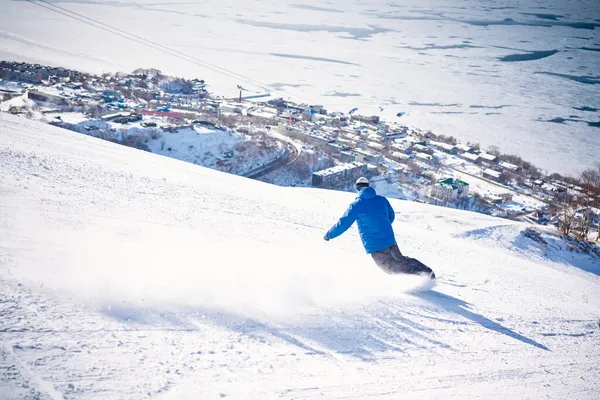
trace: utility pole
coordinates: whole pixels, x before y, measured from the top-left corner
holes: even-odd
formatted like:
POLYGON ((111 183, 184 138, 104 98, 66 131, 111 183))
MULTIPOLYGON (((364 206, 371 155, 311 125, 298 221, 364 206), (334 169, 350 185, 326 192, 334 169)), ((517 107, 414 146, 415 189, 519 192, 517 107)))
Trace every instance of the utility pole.
POLYGON ((239 98, 238 102, 241 103, 242 101, 242 91, 246 91, 248 90, 239 85, 237 85, 237 87, 239 90, 239 98))

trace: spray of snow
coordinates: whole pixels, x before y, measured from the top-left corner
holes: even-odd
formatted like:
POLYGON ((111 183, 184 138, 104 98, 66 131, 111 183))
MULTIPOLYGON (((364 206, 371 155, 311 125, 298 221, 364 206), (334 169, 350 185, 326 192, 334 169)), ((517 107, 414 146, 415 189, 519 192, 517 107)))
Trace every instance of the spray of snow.
MULTIPOLYGON (((378 269, 370 259, 334 252, 324 252, 324 244, 297 245, 291 258, 289 248, 276 249, 271 243, 235 243, 219 241, 193 231, 174 232, 163 227, 145 230, 135 239, 119 234, 110 227, 95 225, 88 229, 79 229, 76 237, 61 228, 54 231, 51 238, 40 236, 36 238, 40 243, 53 243, 51 248, 42 245, 30 256, 28 265, 19 267, 20 278, 42 284, 49 289, 64 291, 83 297, 101 307, 123 304, 156 308, 180 307, 217 310, 252 317, 281 318, 300 315, 317 309, 347 307, 386 297, 396 297, 403 293, 429 289, 430 278, 415 276, 389 276, 378 269), (78 250, 63 254, 60 243, 68 243, 69 248, 78 250), (306 248, 319 249, 314 252, 306 252, 306 248), (53 254, 50 260, 42 261, 49 254, 53 254)), ((30 218, 26 225, 37 224, 30 218)))

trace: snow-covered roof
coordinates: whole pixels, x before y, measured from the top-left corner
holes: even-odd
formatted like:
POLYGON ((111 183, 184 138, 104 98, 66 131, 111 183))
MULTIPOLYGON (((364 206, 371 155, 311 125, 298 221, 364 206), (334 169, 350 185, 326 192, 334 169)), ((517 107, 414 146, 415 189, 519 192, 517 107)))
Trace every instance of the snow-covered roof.
POLYGON ((450 151, 456 148, 456 146, 447 143, 441 142, 437 142, 435 146, 442 149, 450 151))
POLYGON ((421 151, 425 151, 429 150, 429 147, 419 144, 414 144, 412 147, 417 150, 421 151))
POLYGON ((410 159, 410 156, 404 153, 398 152, 392 152, 391 155, 392 156, 399 159, 406 160, 410 159))
POLYGON ((322 176, 326 176, 338 173, 347 170, 352 170, 352 169, 364 167, 366 164, 358 162, 352 162, 350 163, 338 164, 338 165, 322 170, 312 173, 315 175, 322 176))
POLYGON ((497 156, 484 152, 480 152, 479 155, 482 159, 484 159, 488 161, 495 161, 497 158, 497 156))
POLYGON ((491 177, 499 178, 501 177, 501 173, 497 171, 493 170, 489 168, 487 168, 482 172, 486 175, 493 176, 491 177))
POLYGON ((433 159, 433 156, 425 153, 419 152, 415 152, 415 157, 420 159, 429 161, 433 159))
POLYGON ((374 142, 368 142, 367 145, 370 148, 377 150, 382 150, 386 147, 380 143, 374 142))
POLYGON ((501 167, 512 171, 516 171, 519 167, 518 166, 507 162, 501 161, 499 164, 501 167))
POLYGON ((480 159, 479 155, 472 153, 465 152, 460 156, 471 161, 476 161, 480 159))

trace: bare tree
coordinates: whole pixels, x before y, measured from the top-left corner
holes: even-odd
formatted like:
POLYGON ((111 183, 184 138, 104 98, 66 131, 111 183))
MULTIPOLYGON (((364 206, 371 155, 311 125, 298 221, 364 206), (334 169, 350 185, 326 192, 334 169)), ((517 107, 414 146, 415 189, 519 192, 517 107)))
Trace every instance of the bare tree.
POLYGON ((500 156, 500 151, 498 147, 498 146, 493 145, 489 147, 487 151, 491 154, 497 157, 500 156))
POLYGON ((581 174, 580 178, 581 186, 591 195, 600 195, 600 164, 598 164, 596 168, 591 168, 584 170, 581 174))
MULTIPOLYGON (((598 206, 600 202, 600 163, 594 168, 589 168, 583 171, 578 179, 578 184, 586 191, 584 214, 581 223, 581 227, 580 234, 581 238, 587 240, 595 215, 592 210, 592 206, 598 206)), ((598 235, 596 240, 600 242, 600 221, 598 227, 598 235)))
POLYGON ((568 236, 570 235, 574 226, 575 221, 577 214, 577 199, 567 191, 564 197, 560 207, 561 225, 559 229, 563 235, 568 236))
POLYGON ((578 236, 580 239, 587 240, 595 215, 592 210, 591 205, 591 198, 584 196, 580 201, 580 206, 578 211, 582 213, 581 217, 577 216, 574 226, 577 230, 578 236))
POLYGON ((562 210, 562 222, 560 230, 565 236, 569 236, 573 227, 573 223, 575 219, 576 215, 576 209, 568 204, 564 204, 562 210))

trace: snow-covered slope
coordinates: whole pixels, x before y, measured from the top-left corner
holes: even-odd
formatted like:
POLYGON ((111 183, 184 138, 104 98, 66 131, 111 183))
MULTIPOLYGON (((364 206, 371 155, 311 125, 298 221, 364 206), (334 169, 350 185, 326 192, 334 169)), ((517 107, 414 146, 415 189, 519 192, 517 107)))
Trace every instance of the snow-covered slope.
POLYGON ((135 399, 144 398, 169 399, 454 398, 596 398, 598 387, 600 270, 593 260, 562 253, 556 242, 545 255, 540 243, 521 234, 527 226, 483 215, 400 201, 391 201, 399 217, 394 224, 402 251, 427 263, 442 277, 432 290, 411 290, 424 284, 421 278, 387 276, 363 252, 355 228, 337 240, 324 242, 321 235, 338 218, 353 195, 334 191, 278 187, 230 175, 5 114, 0 114, 0 397, 4 399, 135 399))

